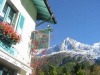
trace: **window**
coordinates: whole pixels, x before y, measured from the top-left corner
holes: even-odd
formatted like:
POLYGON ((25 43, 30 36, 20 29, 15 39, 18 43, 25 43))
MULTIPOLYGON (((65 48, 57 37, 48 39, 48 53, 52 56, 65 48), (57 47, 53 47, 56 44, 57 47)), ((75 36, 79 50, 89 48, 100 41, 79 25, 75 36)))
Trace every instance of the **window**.
POLYGON ((22 30, 24 25, 25 19, 24 15, 20 12, 18 10, 10 0, 0 0, 0 22, 2 22, 3 21, 8 23, 14 27, 15 30, 16 28, 16 31, 20 34, 22 34, 22 30))
POLYGON ((14 70, 10 68, 0 64, 0 75, 14 75, 15 70, 14 70))
POLYGON ((12 7, 7 3, 6 3, 3 9, 1 16, 3 17, 3 21, 4 21, 12 25, 13 25, 13 23, 15 16, 16 13, 12 7))

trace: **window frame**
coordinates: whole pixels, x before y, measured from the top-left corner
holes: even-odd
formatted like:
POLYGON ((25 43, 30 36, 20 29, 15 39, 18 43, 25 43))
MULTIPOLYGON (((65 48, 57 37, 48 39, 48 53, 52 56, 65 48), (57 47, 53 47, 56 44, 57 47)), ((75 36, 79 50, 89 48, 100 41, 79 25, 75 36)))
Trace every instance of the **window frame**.
MULTIPOLYGON (((13 19, 13 20, 10 25, 12 25, 15 31, 16 31, 20 34, 22 35, 22 31, 24 26, 25 19, 24 15, 20 12, 16 6, 11 2, 13 1, 7 0, 6 1, 1 12, 2 14, 4 9, 4 8, 6 4, 10 5, 8 6, 11 7, 10 11, 12 8, 15 13, 13 19), (21 17, 23 17, 24 19, 23 24, 21 25, 23 25, 20 29, 20 20, 22 20, 21 17)), ((3 15, 0 16, 1 20, 2 20, 3 17, 2 18, 3 15)), ((5 23, 6 21, 7 20, 3 20, 5 23)), ((2 21, 0 21, 0 22, 1 22, 2 21)), ((22 22, 21 21, 21 23, 22 23, 22 22)))
POLYGON ((15 13, 16 14, 15 10, 12 8, 8 2, 6 2, 2 11, 3 17, 4 17, 3 21, 8 23, 12 25, 14 24, 12 24, 13 22, 15 14, 14 16, 15 13), (11 13, 12 10, 13 12, 13 16, 10 15, 11 13), (8 20, 10 21, 7 21, 8 20))
MULTIPOLYGON (((13 26, 16 31, 16 28, 18 20, 19 16, 18 18, 19 14, 17 13, 19 13, 18 9, 16 7, 10 0, 6 0, 6 1, 3 6, 1 13, 0 19, 1 21, 0 22, 2 22, 3 21, 7 23, 6 19, 4 20, 4 15, 6 15, 2 13, 7 11, 4 11, 5 4, 6 5, 7 5, 13 10, 10 10, 15 12, 12 18, 12 20, 10 24, 11 25, 13 26)), ((9 15, 10 15, 9 13, 8 17, 5 18, 10 18, 9 15)))

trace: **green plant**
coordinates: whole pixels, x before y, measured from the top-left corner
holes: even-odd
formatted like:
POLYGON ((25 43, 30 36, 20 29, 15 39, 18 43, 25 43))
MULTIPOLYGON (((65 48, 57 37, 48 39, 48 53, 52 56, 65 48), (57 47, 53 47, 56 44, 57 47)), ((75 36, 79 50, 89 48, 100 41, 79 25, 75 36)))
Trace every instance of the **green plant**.
POLYGON ((4 22, 0 22, 0 33, 4 39, 5 38, 9 39, 14 43, 16 43, 20 42, 21 38, 21 36, 14 30, 13 26, 9 24, 4 22))

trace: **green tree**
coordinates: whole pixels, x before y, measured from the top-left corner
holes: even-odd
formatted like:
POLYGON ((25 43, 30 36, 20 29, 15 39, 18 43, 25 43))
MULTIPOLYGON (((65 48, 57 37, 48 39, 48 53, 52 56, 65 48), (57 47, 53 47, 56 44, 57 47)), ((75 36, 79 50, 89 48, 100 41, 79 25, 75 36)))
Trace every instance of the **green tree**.
POLYGON ((72 73, 75 73, 76 74, 78 70, 82 69, 81 68, 81 66, 78 62, 73 68, 72 73))
POLYGON ((81 69, 77 71, 76 75, 85 75, 85 74, 84 70, 81 69))
POLYGON ((50 65, 49 68, 49 75, 57 75, 56 69, 55 66, 50 65))

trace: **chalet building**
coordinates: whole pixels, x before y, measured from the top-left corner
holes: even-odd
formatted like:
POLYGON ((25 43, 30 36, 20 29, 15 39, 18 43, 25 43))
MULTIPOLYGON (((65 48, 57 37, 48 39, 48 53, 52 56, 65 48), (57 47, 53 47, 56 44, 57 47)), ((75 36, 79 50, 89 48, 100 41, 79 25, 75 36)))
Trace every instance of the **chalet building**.
POLYGON ((31 74, 32 70, 32 68, 30 66, 31 59, 30 50, 30 44, 31 32, 34 31, 36 26, 40 25, 45 22, 50 22, 48 23, 56 24, 56 21, 51 10, 47 0, 0 0, 0 75, 27 75, 31 74), (38 24, 35 22, 39 20, 43 21, 42 22, 38 24))

